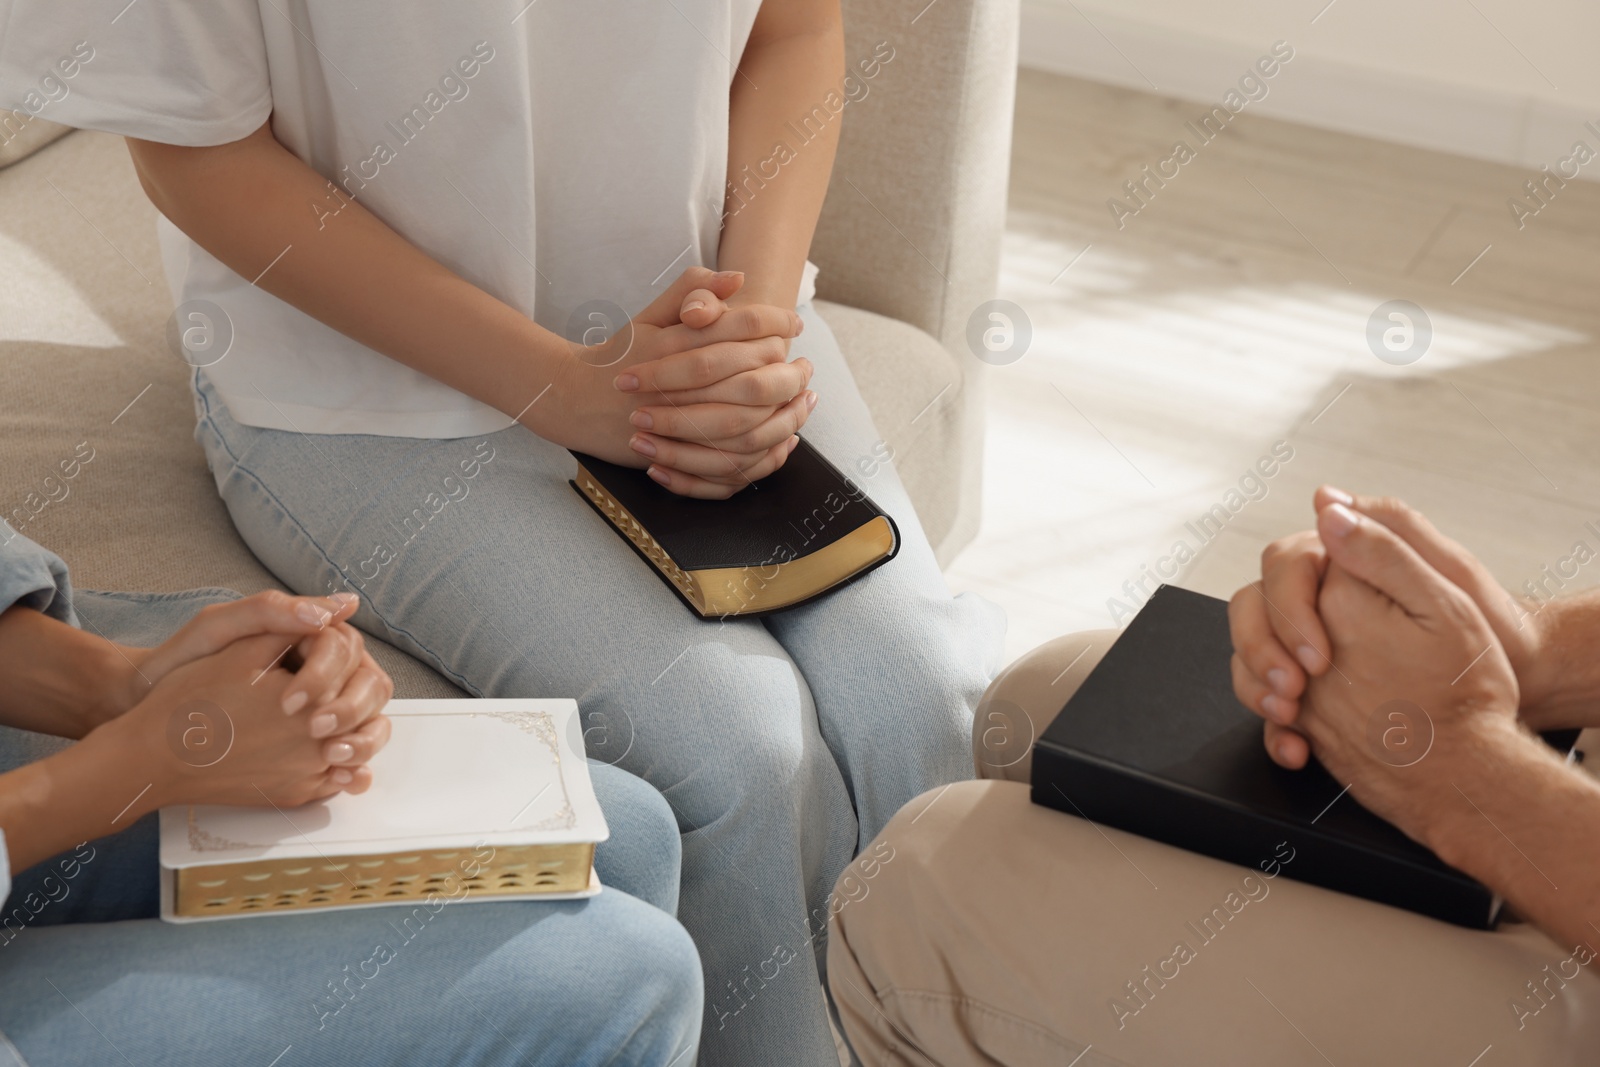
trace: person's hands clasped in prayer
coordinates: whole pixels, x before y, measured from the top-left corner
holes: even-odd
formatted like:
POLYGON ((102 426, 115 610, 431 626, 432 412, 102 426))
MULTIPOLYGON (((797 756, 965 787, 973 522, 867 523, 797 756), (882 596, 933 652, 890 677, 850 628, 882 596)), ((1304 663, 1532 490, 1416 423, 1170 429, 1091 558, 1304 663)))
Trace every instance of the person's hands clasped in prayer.
POLYGON ((723 499, 779 469, 798 442, 796 435, 816 405, 817 395, 807 388, 814 368, 804 357, 788 362, 789 341, 803 330, 802 320, 794 310, 759 303, 730 304, 745 282, 743 273, 689 268, 630 323, 574 362, 572 371, 581 378, 571 395, 579 397, 577 449, 621 465, 647 467, 650 477, 673 492, 698 498, 723 499))
POLYGON ((1235 690, 1241 701, 1266 719, 1264 741, 1274 761, 1298 769, 1314 755, 1359 801, 1455 866, 1480 879, 1567 945, 1593 937, 1600 914, 1600 874, 1571 843, 1600 832, 1600 785, 1556 756, 1532 731, 1590 725, 1597 720, 1592 670, 1568 653, 1600 637, 1600 614, 1591 596, 1552 602, 1537 612, 1507 596, 1477 559, 1397 500, 1356 497, 1324 486, 1316 495, 1317 529, 1276 541, 1263 554, 1263 578, 1237 592, 1230 605, 1235 690))
POLYGON ((158 647, 118 646, 19 604, 0 616, 0 655, 12 683, 0 706, 6 725, 72 738, 80 743, 0 777, 0 818, 14 871, 22 869, 72 844, 123 828, 145 813, 170 804, 199 803, 291 807, 344 792, 363 793, 373 781, 368 762, 388 741, 391 723, 381 712, 392 694, 392 682, 366 651, 361 635, 346 622, 358 601, 349 593, 316 599, 269 592, 208 607, 158 647))

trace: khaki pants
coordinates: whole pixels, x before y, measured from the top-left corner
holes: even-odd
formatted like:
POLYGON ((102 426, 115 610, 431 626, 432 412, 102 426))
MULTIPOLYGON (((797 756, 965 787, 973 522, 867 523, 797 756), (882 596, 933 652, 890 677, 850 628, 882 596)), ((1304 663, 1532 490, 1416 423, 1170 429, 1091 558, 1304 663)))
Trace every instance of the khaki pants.
POLYGON ((1506 1067, 1600 1062, 1600 980, 1566 949, 1523 922, 1503 922, 1498 932, 1473 931, 1290 880, 1271 861, 1254 872, 1034 805, 1029 801, 1027 749, 1115 637, 1109 631, 1060 637, 1018 661, 991 686, 977 715, 974 744, 980 778, 926 793, 901 811, 839 881, 828 954, 829 981, 847 1034, 864 1065, 1047 1065, 1055 1067, 1253 1065, 1506 1067))

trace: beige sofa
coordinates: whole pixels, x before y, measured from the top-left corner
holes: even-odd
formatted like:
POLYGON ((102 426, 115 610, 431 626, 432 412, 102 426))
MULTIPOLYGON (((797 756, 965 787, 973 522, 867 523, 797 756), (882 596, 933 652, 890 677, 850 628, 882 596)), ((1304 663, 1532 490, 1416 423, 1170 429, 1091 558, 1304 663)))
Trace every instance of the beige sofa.
MULTIPOLYGON (((153 210, 141 194, 121 139, 89 131, 56 137, 44 114, 13 137, 0 126, 0 471, 0 517, 68 559, 80 587, 161 590, 220 585, 246 593, 278 585, 236 536, 195 444, 186 366, 168 349, 164 329, 172 306, 157 259, 153 210)), ((965 349, 965 319, 994 289, 1003 219, 1015 73, 1017 0, 939 0, 926 7, 883 0, 846 0, 847 59, 865 58, 886 41, 896 54, 846 112, 843 143, 812 257, 821 266, 819 309, 836 332, 941 559, 947 562, 977 531, 984 367, 965 349)), ((405 697, 454 693, 443 679, 395 649, 375 648, 405 697)))

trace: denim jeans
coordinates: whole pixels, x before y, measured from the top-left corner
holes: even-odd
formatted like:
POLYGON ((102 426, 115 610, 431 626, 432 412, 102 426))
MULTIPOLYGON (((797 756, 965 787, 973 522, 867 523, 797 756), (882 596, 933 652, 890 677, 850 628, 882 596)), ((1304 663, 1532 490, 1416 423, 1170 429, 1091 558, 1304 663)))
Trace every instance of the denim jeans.
MULTIPOLYGON (((672 812, 651 787, 619 769, 597 763, 590 769, 612 836, 597 850, 596 865, 606 889, 596 898, 569 902, 475 902, 424 910, 425 923, 405 908, 380 908, 174 925, 158 921, 156 817, 72 852, 83 862, 68 867, 59 857, 15 874, 5 911, 12 919, 0 940, 0 1067, 78 1067, 85 1064, 126 1064, 132 1067, 199 1067, 224 1062, 295 1067, 330 1063, 558 1067, 693 1065, 700 1026, 704 982, 692 941, 671 915, 677 904, 680 847, 672 812)), ((156 644, 200 607, 233 594, 213 590, 151 595, 77 593, 72 603, 85 628, 130 644, 156 644)), ((0 727, 0 772, 63 747, 62 740, 0 727)))
POLYGON ((518 426, 484 437, 452 440, 296 433, 240 426, 197 374, 197 435, 234 524, 256 555, 289 587, 305 594, 352 589, 363 598, 356 624, 412 653, 470 692, 486 696, 568 696, 579 701, 591 757, 617 764, 654 784, 672 805, 683 839, 682 920, 699 946, 707 983, 702 1064, 729 1067, 778 1062, 815 1067, 838 1062, 827 1024, 820 953, 833 883, 862 843, 871 840, 900 806, 925 789, 971 776, 969 741, 972 710, 998 664, 1004 617, 976 596, 951 596, 897 474, 883 462, 867 477, 857 461, 883 456, 881 441, 829 329, 808 303, 800 309, 807 326, 791 350, 812 360, 820 402, 804 431, 807 439, 894 517, 903 539, 896 559, 817 601, 760 619, 699 620, 567 483, 576 466, 568 452, 518 426))

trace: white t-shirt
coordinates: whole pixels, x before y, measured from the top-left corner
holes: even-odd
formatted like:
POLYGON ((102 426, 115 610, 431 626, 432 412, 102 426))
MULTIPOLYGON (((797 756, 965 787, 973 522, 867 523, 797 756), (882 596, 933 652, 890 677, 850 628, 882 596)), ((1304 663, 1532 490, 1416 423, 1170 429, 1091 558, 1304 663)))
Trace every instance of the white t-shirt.
MULTIPOLYGON (((725 192, 730 85, 761 0, 464 0, 386 4, 342 0, 0 0, 0 106, 75 126, 190 147, 242 139, 271 117, 280 143, 430 256, 544 326, 566 336, 569 316, 589 300, 607 300, 635 314, 689 265, 715 266, 725 192)), ((226 355, 204 369, 236 419, 249 425, 304 432, 453 438, 504 429, 512 418, 344 336, 251 284, 161 219, 163 259, 180 311, 206 300, 224 311, 206 359, 232 334, 226 355)), ((333 191, 305 210, 334 227, 341 196, 333 191)), ((284 255, 315 255, 315 248, 289 248, 284 255)))

